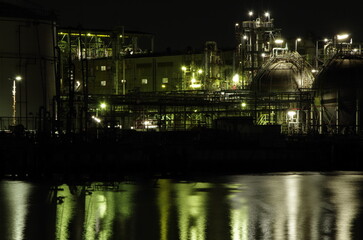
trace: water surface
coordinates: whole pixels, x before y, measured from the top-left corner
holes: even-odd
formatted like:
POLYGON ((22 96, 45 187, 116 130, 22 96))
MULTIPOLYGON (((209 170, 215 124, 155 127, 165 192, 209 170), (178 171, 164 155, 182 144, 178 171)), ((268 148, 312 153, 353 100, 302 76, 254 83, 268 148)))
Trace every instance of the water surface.
POLYGON ((338 172, 329 174, 315 173, 291 173, 193 178, 187 179, 166 179, 130 180, 122 182, 95 182, 84 184, 63 184, 56 186, 44 183, 4 180, 0 181, 0 240, 31 240, 52 239, 66 240, 70 239, 91 240, 125 239, 130 240, 205 240, 214 239, 218 240, 271 239, 307 239, 311 240, 330 239, 346 240, 353 239, 363 239, 363 172, 338 172))

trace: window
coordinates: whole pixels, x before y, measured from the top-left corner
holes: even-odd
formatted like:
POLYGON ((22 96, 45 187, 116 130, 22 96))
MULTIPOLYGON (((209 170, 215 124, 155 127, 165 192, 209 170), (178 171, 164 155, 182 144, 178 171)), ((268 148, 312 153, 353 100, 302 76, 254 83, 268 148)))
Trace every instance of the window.
POLYGON ((143 84, 147 84, 148 80, 146 79, 142 79, 141 82, 143 84))
POLYGON ((101 86, 106 86, 106 81, 101 81, 101 86))
POLYGON ((104 65, 101 66, 101 71, 106 71, 106 66, 104 65))
POLYGON ((168 78, 162 78, 162 83, 168 83, 168 78))

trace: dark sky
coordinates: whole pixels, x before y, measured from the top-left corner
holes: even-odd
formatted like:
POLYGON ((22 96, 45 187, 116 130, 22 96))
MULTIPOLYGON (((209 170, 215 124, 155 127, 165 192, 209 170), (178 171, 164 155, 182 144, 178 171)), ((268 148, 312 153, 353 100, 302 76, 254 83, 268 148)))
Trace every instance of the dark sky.
POLYGON ((275 27, 281 28, 283 37, 288 38, 305 37, 309 33, 321 38, 331 37, 344 31, 350 33, 354 42, 363 42, 363 1, 359 0, 344 1, 308 0, 304 1, 292 0, 259 0, 241 1, 221 0, 216 3, 209 1, 186 0, 182 1, 118 0, 103 0, 99 1, 79 0, 30 0, 49 9, 54 9, 59 15, 59 24, 64 27, 80 25, 85 28, 92 28, 111 29, 117 26, 125 26, 125 30, 131 30, 147 32, 155 34, 155 48, 162 51, 168 47, 174 50, 184 50, 189 46, 196 49, 203 48, 205 41, 216 41, 219 48, 232 48, 234 44, 234 23, 249 19, 247 14, 249 10, 262 14, 267 10, 275 20, 275 27))

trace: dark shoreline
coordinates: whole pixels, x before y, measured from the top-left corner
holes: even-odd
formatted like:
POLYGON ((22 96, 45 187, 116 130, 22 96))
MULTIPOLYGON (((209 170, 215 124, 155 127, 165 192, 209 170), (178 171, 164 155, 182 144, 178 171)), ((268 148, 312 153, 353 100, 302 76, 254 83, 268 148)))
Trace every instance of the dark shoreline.
POLYGON ((127 176, 148 176, 169 177, 211 175, 240 174, 274 172, 313 171, 321 172, 342 171, 363 171, 363 138, 359 136, 333 135, 317 135, 291 136, 258 134, 260 135, 246 135, 209 129, 174 132, 146 132, 126 131, 116 135, 105 135, 98 139, 90 138, 83 135, 74 135, 70 137, 50 137, 40 136, 34 137, 16 136, 9 134, 2 134, 0 138, 1 144, 0 178, 6 177, 32 179, 101 179, 123 179, 127 176))

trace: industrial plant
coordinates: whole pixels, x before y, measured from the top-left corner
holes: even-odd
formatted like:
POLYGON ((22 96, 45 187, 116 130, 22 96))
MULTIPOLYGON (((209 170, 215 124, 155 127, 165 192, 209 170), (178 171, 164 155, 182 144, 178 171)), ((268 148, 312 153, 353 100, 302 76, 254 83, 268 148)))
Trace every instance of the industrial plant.
POLYGON ((274 25, 274 19, 268 14, 235 23, 235 49, 222 50, 218 48, 218 42, 206 41, 204 49, 173 53, 154 53, 154 34, 126 30, 123 26, 110 30, 60 28, 51 16, 18 7, 10 11, 14 6, 4 3, 2 8, 9 16, 3 16, 1 22, 2 36, 1 120, 0 129, 5 130, 20 124, 28 131, 48 131, 53 134, 91 132, 106 128, 116 130, 134 129, 138 131, 164 131, 189 130, 198 127, 212 128, 225 119, 226 123, 217 125, 227 127, 229 118, 252 119, 253 125, 279 125, 281 133, 292 134, 360 134, 361 116, 360 110, 362 85, 359 81, 362 71, 362 59, 361 44, 354 44, 350 35, 335 35, 330 39, 319 40, 309 49, 304 39, 298 38, 290 44, 283 38, 282 31, 274 25))
POLYGON ((2 34, 0 48, 1 59, 0 66, 0 129, 5 132, 16 132, 20 128, 26 133, 40 133, 52 137, 81 135, 94 139, 100 139, 111 134, 115 138, 127 132, 190 132, 196 129, 211 129, 238 133, 245 136, 266 135, 303 136, 361 135, 362 114, 361 110, 362 96, 363 57, 361 44, 354 42, 351 35, 343 33, 332 33, 332 38, 320 39, 285 39, 282 30, 275 26, 274 19, 267 12, 254 16, 251 12, 249 19, 235 23, 235 36, 230 36, 236 47, 229 49, 220 49, 216 41, 205 41, 203 50, 188 49, 183 52, 154 52, 154 34, 129 30, 124 26, 116 26, 111 30, 98 29, 66 28, 57 25, 56 18, 50 13, 23 8, 6 3, 1 3, 0 30, 2 34))

